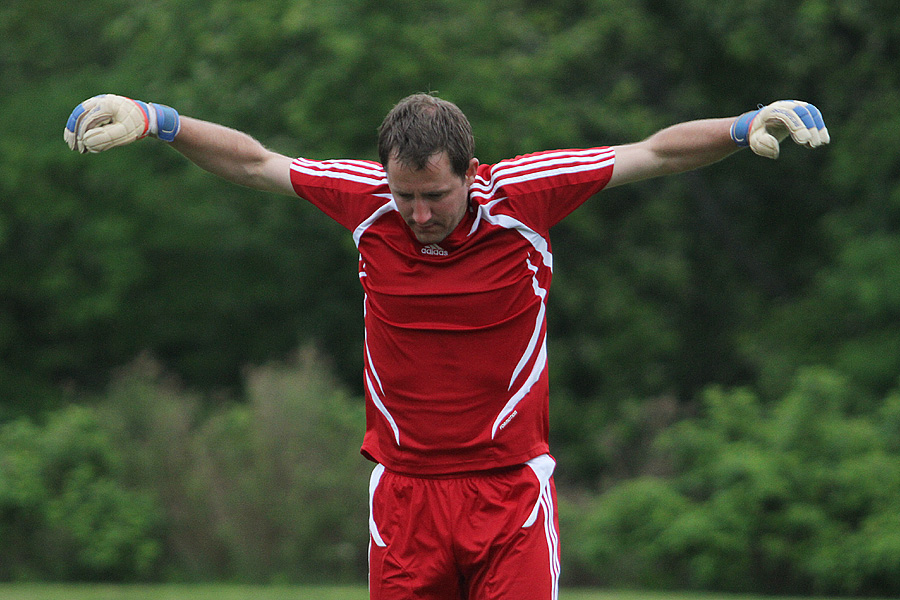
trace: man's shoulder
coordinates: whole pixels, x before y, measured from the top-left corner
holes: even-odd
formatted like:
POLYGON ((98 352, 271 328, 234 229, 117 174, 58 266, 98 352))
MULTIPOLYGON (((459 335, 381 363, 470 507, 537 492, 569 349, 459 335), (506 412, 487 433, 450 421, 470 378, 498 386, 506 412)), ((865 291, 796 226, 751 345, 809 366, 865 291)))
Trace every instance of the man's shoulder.
POLYGON ((342 225, 352 231, 366 223, 381 211, 391 206, 392 200, 385 172, 381 164, 373 161, 345 159, 329 160, 316 160, 296 157, 291 163, 291 182, 297 195, 309 201, 342 225))
POLYGON ((374 161, 347 159, 318 160, 302 158, 294 158, 291 165, 292 174, 297 178, 323 183, 326 181, 334 183, 374 185, 379 186, 387 184, 386 174, 382 165, 374 161))

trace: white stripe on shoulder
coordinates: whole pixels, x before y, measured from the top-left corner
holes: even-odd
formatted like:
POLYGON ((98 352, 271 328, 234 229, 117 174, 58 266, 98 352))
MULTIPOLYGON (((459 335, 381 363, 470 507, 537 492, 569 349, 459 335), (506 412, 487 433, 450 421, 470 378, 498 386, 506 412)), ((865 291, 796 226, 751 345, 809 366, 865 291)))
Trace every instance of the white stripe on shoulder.
POLYGON ((598 170, 602 169, 613 164, 614 160, 610 159, 601 163, 590 163, 585 165, 564 167, 540 171, 531 171, 521 175, 515 176, 505 176, 495 177, 492 181, 490 186, 481 186, 476 182, 472 187, 473 193, 485 198, 489 197, 494 194, 497 188, 501 185, 508 185, 530 181, 566 174, 572 174, 598 170))
POLYGON ((517 166, 527 164, 542 163, 542 162, 568 158, 591 158, 604 157, 614 155, 614 150, 609 147, 598 148, 559 150, 521 156, 513 159, 503 160, 497 164, 498 167, 509 166, 517 166))
POLYGON ((387 194, 388 201, 377 209, 354 230, 353 235, 353 239, 356 246, 359 247, 360 238, 371 225, 385 214, 398 210, 395 201, 387 194))
POLYGON ((386 184, 386 176, 378 163, 366 163, 362 161, 312 161, 305 159, 294 159, 291 166, 292 170, 309 176, 330 178, 376 186, 386 184))
POLYGON ((556 153, 540 156, 540 160, 512 161, 498 163, 493 171, 494 180, 499 176, 522 173, 555 166, 576 165, 594 165, 598 168, 608 165, 610 160, 614 159, 614 152, 577 153, 572 154, 566 153, 556 153))
POLYGON ((331 172, 338 170, 345 170, 368 174, 378 177, 384 177, 384 171, 380 164, 375 162, 359 160, 330 160, 320 161, 302 158, 297 158, 293 160, 294 164, 301 165, 308 168, 331 172))
POLYGON ((532 161, 515 166, 505 163, 500 163, 493 169, 490 180, 479 178, 472 186, 472 191, 482 197, 487 197, 493 194, 500 185, 507 185, 525 182, 565 174, 572 174, 602 170, 614 164, 615 158, 613 152, 603 152, 590 156, 576 155, 578 156, 562 155, 549 159, 545 155, 541 161, 532 161))

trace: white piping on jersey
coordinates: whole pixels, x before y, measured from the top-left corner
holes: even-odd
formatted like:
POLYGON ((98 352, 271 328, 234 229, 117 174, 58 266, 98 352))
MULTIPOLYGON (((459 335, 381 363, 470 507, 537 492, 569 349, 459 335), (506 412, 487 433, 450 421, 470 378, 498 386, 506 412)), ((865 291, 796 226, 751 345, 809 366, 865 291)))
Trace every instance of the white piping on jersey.
POLYGON ((468 237, 475 233, 478 229, 480 222, 481 222, 482 212, 480 205, 475 215, 472 226, 467 236, 468 237))
POLYGON ((390 194, 384 196, 391 199, 375 211, 353 231, 353 239, 356 246, 359 247, 360 239, 367 229, 382 216, 387 213, 398 210, 397 206, 390 194))
POLYGON ((506 417, 513 412, 518 404, 527 394, 539 379, 547 363, 547 356, 546 339, 545 336, 540 345, 540 350, 537 357, 530 374, 524 383, 510 399, 505 406, 496 419, 492 427, 491 439, 494 439, 501 424, 506 417))
POLYGON ((583 158, 593 159, 599 157, 610 157, 614 156, 614 151, 611 147, 599 148, 593 148, 566 150, 565 149, 545 152, 536 154, 526 155, 511 159, 504 160, 498 163, 497 166, 517 166, 543 163, 554 164, 562 164, 566 162, 576 162, 583 158))
POLYGON ((369 370, 366 370, 366 382, 372 401, 388 422, 393 432, 397 445, 400 446, 400 436, 398 427, 394 419, 382 401, 372 381, 369 370))
POLYGON ((293 159, 297 163, 315 166, 318 165, 337 165, 343 167, 354 167, 360 171, 364 169, 372 172, 383 173, 383 169, 380 163, 358 159, 339 159, 319 160, 307 159, 302 157, 293 159))
POLYGON ((528 156, 513 160, 499 162, 493 169, 490 180, 476 179, 471 188, 475 194, 485 198, 491 197, 499 186, 524 182, 562 174, 570 174, 603 169, 615 163, 615 155, 613 149, 551 152, 535 156, 528 156), (560 168, 544 170, 548 166, 560 166, 560 168), (604 161, 596 162, 597 157, 605 157, 604 161), (543 170, 534 170, 538 166, 543 170))
POLYGON ((358 176, 348 173, 344 173, 333 171, 329 171, 325 172, 318 170, 306 168, 294 163, 291 168, 296 171, 304 174, 313 176, 326 177, 354 182, 368 185, 377 186, 384 183, 384 179, 376 179, 369 177, 358 176))
POLYGON ((530 260, 526 259, 527 266, 534 274, 532 281, 532 285, 536 296, 541 299, 540 306, 536 320, 536 325, 525 351, 523 354, 512 375, 509 383, 508 390, 512 389, 513 383, 529 359, 533 354, 544 320, 546 309, 546 301, 547 291, 540 287, 536 278, 538 268, 531 263, 530 260))
MULTIPOLYGON (((546 333, 541 340, 541 333, 546 307, 547 291, 539 286, 537 279, 538 268, 526 259, 527 268, 533 272, 532 283, 535 295, 539 298, 540 307, 534 330, 527 346, 511 377, 509 390, 526 363, 534 357, 535 349, 540 348, 531 371, 522 386, 514 393, 493 423, 491 437, 494 439, 501 424, 507 416, 513 412, 518 404, 538 380, 546 365, 547 354, 546 345, 546 333)), ((507 215, 493 215, 490 211, 498 203, 507 198, 501 198, 480 207, 481 217, 487 222, 506 229, 514 230, 524 237, 541 254, 544 265, 552 271, 552 257, 547 240, 542 236, 519 221, 507 215)))
POLYGON ((549 248, 549 244, 545 238, 535 231, 516 219, 507 215, 498 214, 494 215, 490 213, 491 209, 497 204, 508 199, 503 197, 484 205, 479 205, 480 216, 487 222, 498 226, 502 228, 515 230, 523 236, 542 256, 544 264, 552 271, 553 267, 553 258, 549 248))
POLYGON ((530 373, 522 385, 510 398, 493 423, 491 433, 491 439, 494 439, 502 423, 516 408, 519 402, 524 398, 539 379, 546 366, 547 362, 546 333, 541 334, 546 306, 547 291, 539 286, 536 277, 538 269, 532 265, 530 261, 526 259, 529 269, 533 271, 532 283, 535 294, 540 300, 540 307, 534 330, 527 347, 515 369, 511 379, 509 390, 526 363, 534 357, 535 349, 539 348, 530 373))
POLYGON ((383 185, 386 181, 386 176, 381 166, 376 163, 368 163, 364 161, 344 160, 316 161, 301 158, 297 158, 292 162, 291 169, 310 176, 351 181, 376 186, 383 185), (333 165, 341 168, 341 170, 330 169, 333 165))
MULTIPOLYGON (((372 360, 368 345, 368 337, 366 332, 364 339, 366 361, 365 376, 366 385, 373 403, 386 419, 392 430, 397 445, 400 446, 400 438, 399 429, 395 420, 383 402, 382 397, 384 390, 376 369, 372 360)), ((367 298, 364 298, 364 317, 365 317, 367 298)))

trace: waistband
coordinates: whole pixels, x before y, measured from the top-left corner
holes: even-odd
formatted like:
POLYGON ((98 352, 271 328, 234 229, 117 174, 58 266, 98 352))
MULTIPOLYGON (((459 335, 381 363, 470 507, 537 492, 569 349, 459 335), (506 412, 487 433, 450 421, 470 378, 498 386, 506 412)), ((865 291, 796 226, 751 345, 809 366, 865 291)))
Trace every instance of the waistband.
POLYGON ((555 465, 555 461, 548 453, 534 458, 527 462, 487 469, 436 474, 429 474, 406 472, 393 469, 381 465, 385 472, 391 474, 414 479, 439 480, 471 478, 476 477, 486 477, 513 472, 529 467, 529 463, 537 461, 544 461, 551 460, 555 465))

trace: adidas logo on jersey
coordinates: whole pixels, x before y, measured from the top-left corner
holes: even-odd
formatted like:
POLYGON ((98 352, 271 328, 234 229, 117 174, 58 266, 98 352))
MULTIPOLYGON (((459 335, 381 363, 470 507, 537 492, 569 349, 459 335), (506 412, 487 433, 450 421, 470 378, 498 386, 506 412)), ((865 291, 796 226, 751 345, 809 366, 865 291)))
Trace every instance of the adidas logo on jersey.
POLYGON ((448 252, 436 244, 431 244, 426 246, 421 249, 421 253, 426 255, 439 256, 447 256, 450 254, 448 252))
POLYGON ((502 423, 499 427, 500 431, 506 428, 509 423, 517 416, 517 412, 515 409, 502 423))

